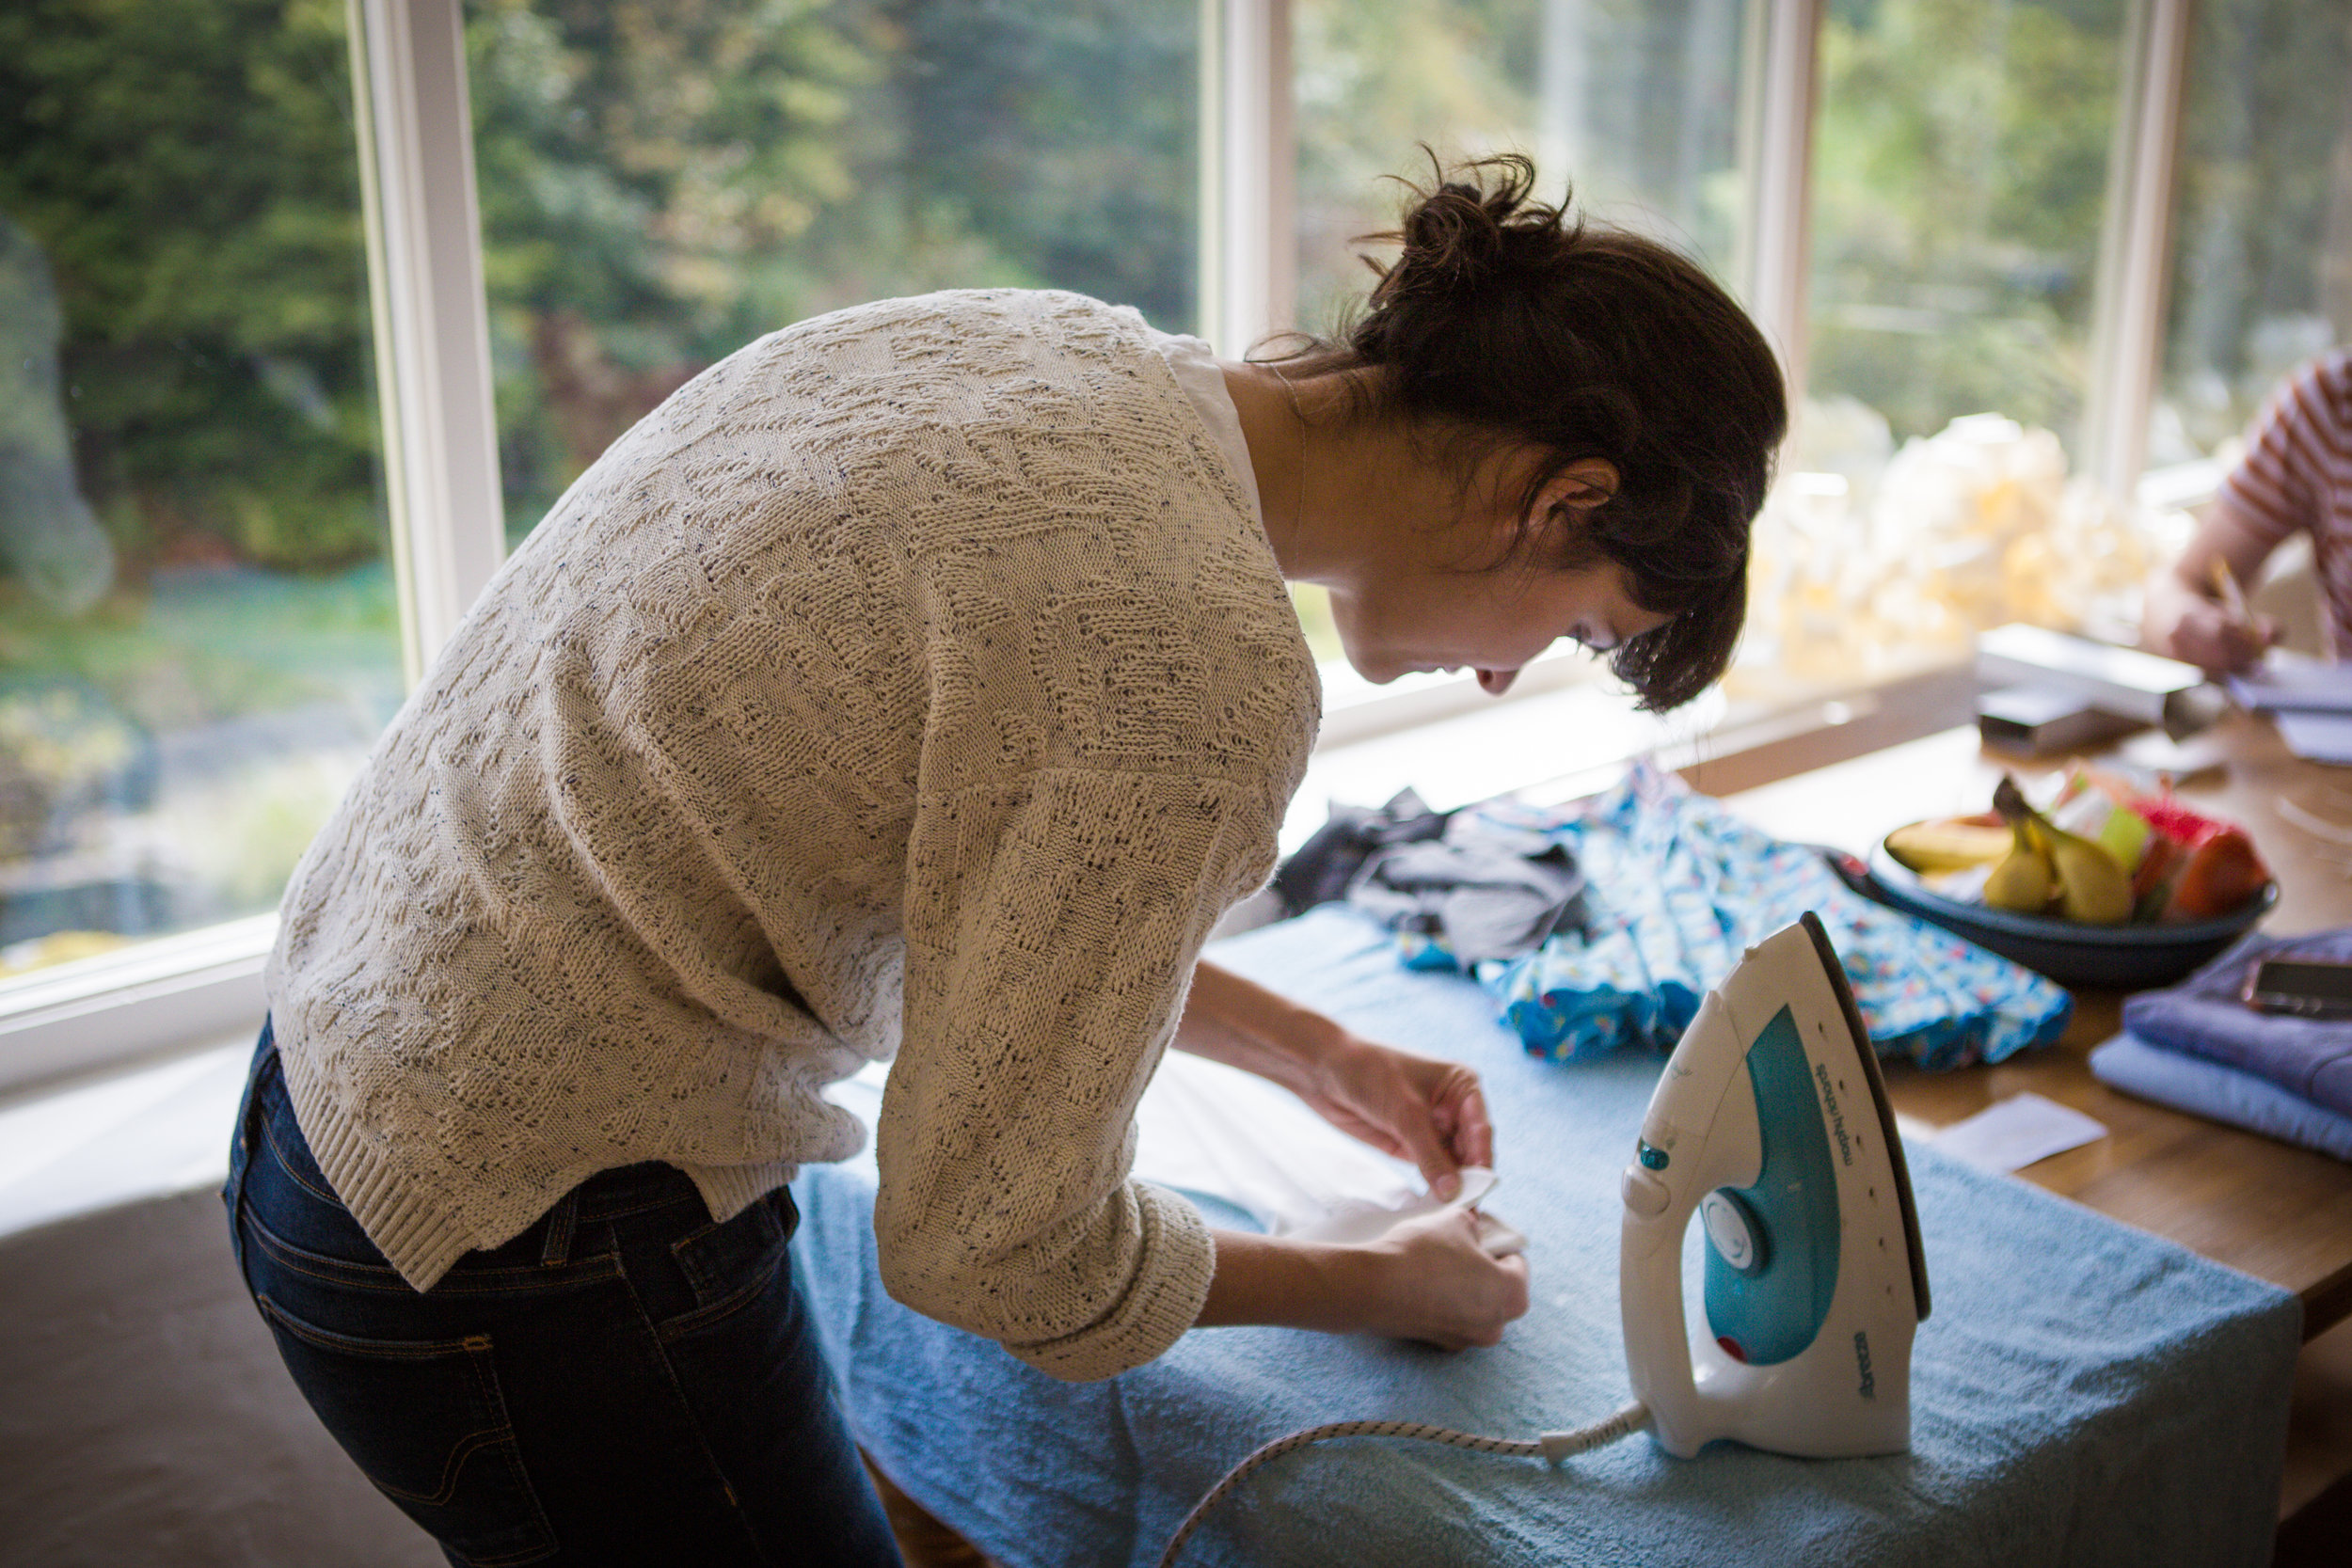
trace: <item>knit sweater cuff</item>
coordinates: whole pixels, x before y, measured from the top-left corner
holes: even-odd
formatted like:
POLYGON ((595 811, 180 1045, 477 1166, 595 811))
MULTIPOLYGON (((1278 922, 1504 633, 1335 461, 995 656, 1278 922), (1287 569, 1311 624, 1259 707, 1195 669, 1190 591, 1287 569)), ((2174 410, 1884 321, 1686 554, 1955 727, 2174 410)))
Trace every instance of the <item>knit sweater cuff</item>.
POLYGON ((1117 1310, 1077 1334, 1043 1341, 1005 1345, 1014 1355, 1054 1377, 1069 1382, 1107 1378, 1158 1357, 1196 1323, 1206 1302, 1215 1265, 1214 1243, 1204 1220, 1191 1204, 1177 1195, 1138 1182, 1132 1184, 1143 1226, 1141 1256, 1130 1291, 1117 1310))

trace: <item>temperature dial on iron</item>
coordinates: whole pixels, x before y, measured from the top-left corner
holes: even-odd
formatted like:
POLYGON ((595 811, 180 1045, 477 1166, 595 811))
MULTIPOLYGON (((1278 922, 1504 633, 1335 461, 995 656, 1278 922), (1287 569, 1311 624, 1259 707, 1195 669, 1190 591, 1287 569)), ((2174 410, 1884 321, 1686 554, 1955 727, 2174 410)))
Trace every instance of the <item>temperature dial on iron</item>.
POLYGON ((1708 1193, 1701 1201, 1699 1212, 1707 1237, 1724 1262, 1742 1275, 1753 1277, 1761 1273, 1770 1259, 1768 1236, 1759 1215, 1734 1192, 1720 1188, 1708 1193))

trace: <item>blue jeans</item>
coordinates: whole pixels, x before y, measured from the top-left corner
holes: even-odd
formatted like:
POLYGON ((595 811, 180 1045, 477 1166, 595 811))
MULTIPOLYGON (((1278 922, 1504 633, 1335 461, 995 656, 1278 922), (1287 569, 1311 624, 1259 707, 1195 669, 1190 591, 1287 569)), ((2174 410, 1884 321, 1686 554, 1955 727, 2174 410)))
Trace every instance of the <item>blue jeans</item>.
POLYGON ((408 1287, 370 1242, 319 1171, 291 1110, 270 1029, 263 1028, 239 1118, 224 1196, 241 1271, 295 1382, 332 1435, 378 1488, 439 1542, 451 1563, 484 1568, 537 1563, 631 1565, 898 1565, 896 1543, 842 1418, 791 1268, 787 1244, 798 1213, 783 1190, 716 1226, 692 1182, 671 1165, 644 1163, 588 1180, 518 1237, 495 1250, 468 1253, 426 1293, 408 1287))

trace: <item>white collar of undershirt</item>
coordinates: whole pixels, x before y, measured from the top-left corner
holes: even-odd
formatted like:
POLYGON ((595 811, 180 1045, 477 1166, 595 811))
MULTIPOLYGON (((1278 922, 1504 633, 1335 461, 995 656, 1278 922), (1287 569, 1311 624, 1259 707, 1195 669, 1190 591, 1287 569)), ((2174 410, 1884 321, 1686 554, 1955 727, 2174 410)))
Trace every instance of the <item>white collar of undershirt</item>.
POLYGON ((1169 334, 1151 329, 1152 344, 1209 430, 1225 457, 1262 532, 1265 526, 1254 471, 1237 411, 1211 345, 1197 337, 1169 334))

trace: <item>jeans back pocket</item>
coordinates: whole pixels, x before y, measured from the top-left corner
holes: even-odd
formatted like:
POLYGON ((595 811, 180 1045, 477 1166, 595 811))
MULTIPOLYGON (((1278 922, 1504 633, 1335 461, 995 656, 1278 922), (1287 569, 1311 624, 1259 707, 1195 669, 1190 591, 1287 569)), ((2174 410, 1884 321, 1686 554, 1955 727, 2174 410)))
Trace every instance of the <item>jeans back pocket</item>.
POLYGON ((256 1295, 291 1374, 323 1422, 371 1481, 461 1561, 482 1568, 502 1568, 540 1560, 556 1551, 556 1541, 525 1473, 506 1413, 486 1334, 438 1341, 366 1339, 332 1332, 296 1319, 264 1293, 256 1295), (382 1416, 394 1409, 404 1414, 396 1428, 382 1416))

